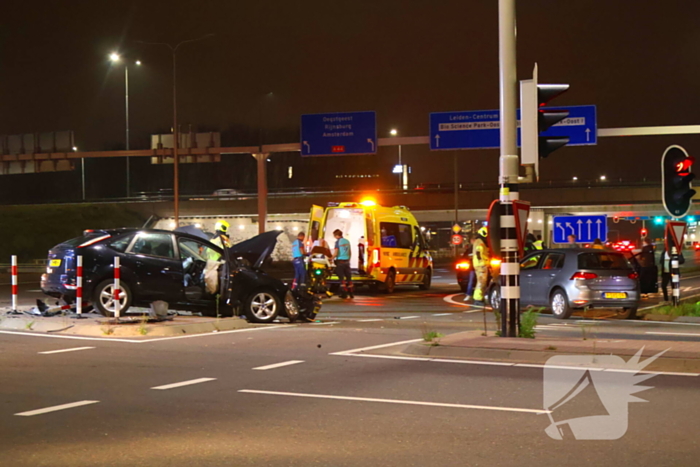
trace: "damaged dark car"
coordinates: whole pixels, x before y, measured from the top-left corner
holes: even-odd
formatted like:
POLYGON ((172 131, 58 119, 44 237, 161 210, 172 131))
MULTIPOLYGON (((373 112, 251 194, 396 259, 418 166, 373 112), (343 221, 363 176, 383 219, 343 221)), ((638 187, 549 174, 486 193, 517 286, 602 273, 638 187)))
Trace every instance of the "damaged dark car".
POLYGON ((312 320, 321 306, 313 297, 302 296, 292 291, 280 280, 269 275, 261 269, 269 262, 280 232, 267 232, 228 248, 223 249, 209 242, 205 234, 199 235, 185 232, 143 229, 86 230, 82 236, 62 243, 49 250, 47 269, 41 280, 42 293, 74 304, 76 293, 77 255, 83 256, 83 300, 106 317, 114 316, 117 306, 114 291, 114 258, 120 257, 120 290, 118 298, 119 313, 126 313, 131 306, 148 306, 155 301, 161 300, 168 303, 170 309, 200 312, 207 316, 223 316, 244 315, 251 322, 268 323, 282 316, 294 321, 301 317, 312 320))

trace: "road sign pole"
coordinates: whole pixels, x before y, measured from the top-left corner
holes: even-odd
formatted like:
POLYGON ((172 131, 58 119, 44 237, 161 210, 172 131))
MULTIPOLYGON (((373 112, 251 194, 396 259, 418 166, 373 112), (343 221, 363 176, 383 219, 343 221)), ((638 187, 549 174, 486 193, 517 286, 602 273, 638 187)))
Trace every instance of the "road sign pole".
POLYGON ((499 0, 499 59, 500 93, 500 148, 501 152, 499 164, 500 206, 501 270, 500 277, 501 305, 501 337, 516 337, 520 304, 519 263, 516 226, 512 202, 519 199, 518 177, 519 173, 519 158, 517 152, 517 123, 516 119, 517 99, 516 46, 515 0, 499 0))

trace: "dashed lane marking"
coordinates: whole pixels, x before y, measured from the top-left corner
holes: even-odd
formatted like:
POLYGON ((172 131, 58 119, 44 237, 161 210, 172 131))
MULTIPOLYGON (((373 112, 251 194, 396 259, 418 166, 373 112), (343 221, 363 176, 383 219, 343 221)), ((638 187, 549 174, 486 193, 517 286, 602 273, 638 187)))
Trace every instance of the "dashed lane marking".
POLYGON ((60 349, 61 350, 48 351, 38 352, 38 354, 44 354, 44 355, 61 353, 77 351, 93 349, 96 347, 76 347, 78 348, 60 349))
POLYGON ((305 362, 301 360, 292 360, 290 361, 289 361, 263 366, 253 368, 253 370, 267 370, 288 366, 305 362))
POLYGON ((216 380, 216 378, 200 378, 198 379, 190 380, 171 384, 153 387, 150 389, 157 390, 166 390, 186 386, 212 381, 216 380))
POLYGON ((372 322, 385 321, 382 319, 375 318, 373 319, 368 319, 356 320, 359 322, 372 322))
POLYGON ((100 401, 90 400, 84 400, 76 402, 38 409, 14 414, 16 416, 21 416, 26 417, 38 415, 68 409, 97 403, 100 401))
POLYGON ((241 393, 271 395, 306 398, 367 402, 387 403, 394 404, 435 407, 469 409, 514 412, 537 414, 552 413, 546 410, 509 407, 488 406, 464 404, 458 404, 431 402, 403 400, 373 398, 342 396, 319 394, 297 393, 243 389, 237 392, 241 393))
POLYGON ((438 314, 433 314, 432 316, 436 317, 447 316, 454 314, 452 313, 440 313, 438 314))

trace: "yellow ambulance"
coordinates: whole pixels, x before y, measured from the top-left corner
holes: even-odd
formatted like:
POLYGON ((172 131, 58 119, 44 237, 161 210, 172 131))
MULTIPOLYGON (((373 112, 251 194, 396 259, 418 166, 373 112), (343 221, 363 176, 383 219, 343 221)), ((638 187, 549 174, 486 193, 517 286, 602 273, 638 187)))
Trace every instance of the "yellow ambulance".
MULTIPOLYGON (((428 250, 428 246, 418 222, 406 206, 383 207, 368 199, 360 202, 351 202, 331 203, 326 207, 314 205, 311 210, 307 241, 310 247, 319 238, 325 239, 332 252, 336 241, 332 233, 338 228, 351 243, 351 267, 355 286, 368 285, 370 288, 392 293, 397 285, 417 285, 422 291, 430 288, 433 270, 433 261, 428 250), (364 244, 364 258, 360 258, 360 243, 364 244)), ((329 284, 339 284, 337 276, 333 275, 328 280, 329 284)))

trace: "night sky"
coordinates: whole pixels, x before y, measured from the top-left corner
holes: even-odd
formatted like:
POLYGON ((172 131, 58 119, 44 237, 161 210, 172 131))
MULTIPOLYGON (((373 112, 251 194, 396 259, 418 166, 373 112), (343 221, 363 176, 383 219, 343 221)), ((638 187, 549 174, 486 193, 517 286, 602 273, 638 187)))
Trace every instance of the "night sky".
MULTIPOLYGON (((214 38, 183 46, 178 53, 178 120, 204 131, 222 131, 225 145, 257 144, 261 134, 264 144, 298 141, 299 115, 306 113, 377 110, 379 137, 388 136, 389 128, 398 127, 401 136, 427 136, 430 111, 498 109, 498 4, 497 0, 371 1, 170 1, 28 1, 4 3, 0 20, 0 135, 74 129, 80 150, 107 150, 124 148, 124 68, 110 65, 106 55, 115 50, 144 65, 130 68, 131 148, 147 148, 150 133, 169 132, 172 120, 170 52, 164 47, 140 45, 137 41, 175 42, 214 33, 214 38)), ((598 128, 698 124, 700 68, 700 1, 552 0, 517 1, 519 79, 529 78, 535 61, 539 64, 540 82, 569 83, 572 88, 553 103, 557 105, 598 105, 598 128)), ((601 138, 599 146, 560 149, 540 164, 543 180, 586 179, 606 174, 609 179, 659 180, 659 158, 669 144, 680 144, 697 157, 699 136, 601 138)), ((430 153, 427 146, 404 147, 404 155, 413 168, 413 183, 451 181, 452 153, 430 153)), ((460 170, 460 181, 496 181, 498 151, 459 151, 461 167, 477 166, 479 170, 460 170)), ((378 157, 390 168, 397 149, 384 147, 378 157)), ((216 169, 187 169, 183 176, 193 180, 216 169)), ((369 162, 346 156, 339 161, 348 166, 369 162)), ((247 172, 255 167, 246 160, 237 169, 247 172)), ((291 164, 297 155, 283 157, 291 164)))

